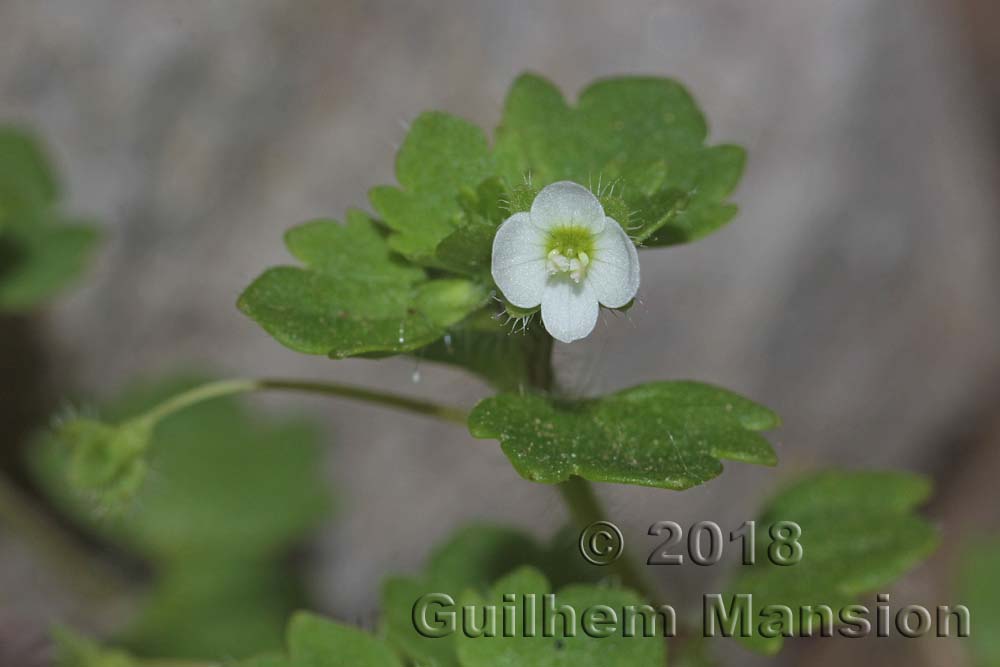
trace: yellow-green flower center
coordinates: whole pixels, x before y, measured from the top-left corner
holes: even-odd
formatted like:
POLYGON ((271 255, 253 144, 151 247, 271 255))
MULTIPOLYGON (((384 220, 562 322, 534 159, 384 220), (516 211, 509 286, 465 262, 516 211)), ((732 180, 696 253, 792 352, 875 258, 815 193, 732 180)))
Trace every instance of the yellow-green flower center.
POLYGON ((594 238, 589 229, 573 226, 564 226, 552 229, 549 233, 546 245, 546 266, 550 275, 567 274, 575 282, 579 283, 585 276, 593 256, 594 250, 594 238))

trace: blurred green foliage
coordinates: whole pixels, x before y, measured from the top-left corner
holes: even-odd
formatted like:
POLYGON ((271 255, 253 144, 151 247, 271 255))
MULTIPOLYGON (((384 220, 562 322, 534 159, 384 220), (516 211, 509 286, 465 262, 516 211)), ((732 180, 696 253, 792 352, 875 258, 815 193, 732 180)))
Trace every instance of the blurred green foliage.
MULTIPOLYGON (((928 498, 932 488, 929 480, 916 474, 886 471, 827 471, 802 478, 776 495, 765 508, 756 524, 756 564, 739 569, 728 587, 733 594, 751 594, 755 611, 770 605, 784 605, 795 611, 806 605, 829 605, 837 614, 861 595, 890 584, 929 555, 938 544, 938 532, 928 520, 915 512, 928 498), (789 565, 778 565, 771 550, 780 545, 785 558, 791 553, 793 542, 802 546, 801 560, 789 565), (772 532, 772 528, 790 522, 796 523, 802 533, 772 532)), ((769 654, 777 653, 783 646, 783 637, 765 637, 755 633, 758 627, 754 622, 755 635, 743 639, 750 648, 769 654)), ((791 631, 798 635, 800 618, 795 612, 791 631)))
POLYGON ((960 561, 960 572, 958 586, 959 602, 965 604, 969 609, 972 630, 967 640, 975 667, 1000 667, 1000 537, 972 541, 965 546, 960 561))
POLYGON ((52 632, 55 649, 54 655, 55 663, 60 667, 135 667, 137 662, 134 657, 127 652, 119 649, 108 648, 69 629, 57 627, 52 632))
POLYGON ((50 163, 39 142, 28 132, 12 127, 0 126, 0 312, 15 312, 27 310, 50 298, 81 272, 98 238, 96 228, 65 216, 58 208, 59 187, 50 163))
POLYGON ((533 567, 523 567, 498 580, 485 597, 472 592, 462 603, 475 605, 481 610, 484 603, 499 608, 513 596, 522 604, 534 604, 536 612, 532 615, 534 626, 527 625, 527 612, 521 612, 516 621, 518 630, 513 637, 499 635, 485 640, 457 634, 457 651, 461 667, 496 667, 500 665, 522 665, 536 667, 661 667, 666 663, 662 619, 648 626, 649 634, 643 634, 641 629, 633 636, 626 636, 621 614, 628 607, 638 608, 645 603, 640 595, 630 590, 615 587, 575 584, 554 591, 543 573, 533 567), (554 592, 559 609, 565 605, 575 610, 575 627, 572 634, 564 630, 548 636, 543 622, 542 596, 554 592), (614 628, 607 626, 600 629, 611 632, 603 636, 594 636, 579 629, 585 622, 587 609, 604 607, 619 615, 614 628))
POLYGON ((65 446, 70 456, 67 477, 77 492, 94 499, 94 503, 106 511, 116 511, 129 505, 145 479, 147 468, 147 453, 152 436, 153 424, 145 419, 133 419, 114 425, 88 418, 73 418, 60 423, 51 435, 65 446))
POLYGON ((579 531, 571 526, 559 531, 546 546, 519 529, 485 523, 474 523, 459 528, 433 550, 422 572, 411 576, 390 576, 384 580, 382 589, 383 631, 389 643, 416 663, 430 667, 455 667, 459 664, 455 637, 427 638, 417 633, 412 620, 412 608, 415 600, 431 592, 446 593, 457 597, 469 591, 475 591, 485 594, 498 579, 521 566, 532 566, 543 572, 555 586, 605 580, 610 573, 604 568, 590 564, 580 557, 578 543, 579 531))
MULTIPOLYGON (((59 506, 98 534, 145 559, 152 566, 154 579, 141 612, 121 636, 122 644, 139 654, 198 658, 248 655, 281 647, 284 623, 291 612, 304 604, 300 574, 290 567, 288 551, 327 516, 331 501, 321 474, 321 435, 314 425, 302 420, 275 419, 253 414, 237 399, 225 398, 204 403, 165 418, 153 433, 145 461, 150 470, 144 482, 134 490, 134 500, 124 512, 105 515, 72 477, 74 452, 65 450, 79 445, 57 438, 46 438, 37 449, 33 467, 41 484, 59 506)), ((100 412, 110 421, 129 419, 198 382, 181 379, 132 388, 100 412)))

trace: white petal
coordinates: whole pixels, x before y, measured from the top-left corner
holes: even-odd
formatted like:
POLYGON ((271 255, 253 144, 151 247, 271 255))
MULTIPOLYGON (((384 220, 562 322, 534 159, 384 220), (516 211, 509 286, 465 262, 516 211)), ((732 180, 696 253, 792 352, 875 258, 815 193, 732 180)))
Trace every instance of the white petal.
POLYGON ((539 192, 532 204, 530 213, 532 224, 544 230, 565 226, 580 226, 597 233, 603 229, 605 217, 603 208, 596 196, 583 186, 569 181, 562 181, 548 185, 539 192))
POLYGON ((604 231, 596 237, 594 250, 587 273, 587 278, 597 299, 602 305, 612 308, 622 307, 634 298, 639 286, 640 278, 638 255, 635 245, 616 221, 609 217, 606 221, 604 231))
POLYGON ((532 308, 539 305, 547 279, 545 247, 546 241, 545 233, 532 225, 528 213, 517 213, 502 223, 494 238, 492 253, 492 277, 508 302, 520 308, 532 308))
POLYGON ((552 278, 545 287, 541 303, 541 314, 544 325, 549 334, 561 342, 568 343, 585 337, 591 333, 597 322, 599 307, 597 299, 587 282, 575 283, 566 276, 558 276, 552 278))

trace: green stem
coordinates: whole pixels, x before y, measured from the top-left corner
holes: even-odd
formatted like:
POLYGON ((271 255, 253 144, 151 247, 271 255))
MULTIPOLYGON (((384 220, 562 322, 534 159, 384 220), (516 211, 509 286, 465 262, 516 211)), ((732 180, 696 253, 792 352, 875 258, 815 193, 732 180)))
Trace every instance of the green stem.
MULTIPOLYGON (((608 516, 595 492, 592 484, 583 478, 573 476, 568 480, 559 484, 558 489, 567 506, 574 521, 581 529, 600 521, 609 520, 608 516)), ((611 566, 621 579, 624 585, 637 591, 649 601, 654 600, 654 593, 647 579, 628 556, 628 553, 623 551, 619 558, 613 562, 611 566)))
POLYGON ((527 379, 529 386, 550 394, 555 388, 555 376, 552 361, 552 355, 554 340, 546 333, 536 334, 536 339, 530 356, 534 363, 529 362, 527 370, 527 379))
MULTIPOLYGON (((14 485, 0 475, 0 522, 31 545, 61 573, 74 573, 67 577, 67 584, 78 589, 82 597, 104 596, 117 599, 123 597, 129 588, 129 583, 64 532, 62 528, 34 506, 33 502, 14 485)), ((462 409, 352 386, 330 383, 265 378, 261 379, 235 379, 212 382, 171 397, 137 418, 153 426, 162 419, 186 408, 211 399, 254 391, 281 390, 336 396, 387 406, 460 424, 466 425, 466 412, 462 409)))
MULTIPOLYGON (((594 523, 609 518, 590 482, 580 477, 572 476, 568 480, 557 485, 559 491, 574 522, 581 531, 594 523)), ((534 363, 528 368, 528 382, 533 388, 549 393, 555 388, 555 375, 552 361, 553 339, 545 334, 535 350, 534 363)), ((637 569, 629 558, 626 551, 610 565, 620 578, 623 584, 635 590, 648 600, 654 600, 654 592, 645 576, 637 569)))
POLYGON ((141 417, 154 423, 178 411, 204 401, 224 396, 257 391, 281 390, 335 396, 376 404, 437 418, 449 422, 466 425, 467 413, 462 409, 398 395, 353 386, 334 383, 264 378, 260 379, 233 379, 209 383, 169 398, 141 417))

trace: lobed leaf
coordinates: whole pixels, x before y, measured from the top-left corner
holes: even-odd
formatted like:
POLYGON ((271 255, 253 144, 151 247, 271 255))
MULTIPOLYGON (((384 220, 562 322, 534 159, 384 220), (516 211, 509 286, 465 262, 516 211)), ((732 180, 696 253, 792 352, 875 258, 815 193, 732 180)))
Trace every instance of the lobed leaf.
POLYGON ((758 432, 779 426, 779 418, 771 411, 727 390, 695 382, 658 382, 635 387, 601 398, 562 403, 539 395, 500 394, 480 402, 470 414, 469 427, 474 437, 498 439, 506 456, 525 479, 546 483, 559 483, 575 475, 592 481, 626 483, 680 490, 703 483, 722 473, 721 459, 766 465, 776 464, 774 450, 758 432))
POLYGON ((441 112, 429 112, 420 115, 412 124, 396 160, 396 175, 401 187, 382 186, 371 189, 370 199, 377 212, 393 232, 389 242, 391 248, 413 261, 421 264, 436 265, 434 254, 439 243, 457 227, 457 219, 461 211, 457 196, 465 189, 475 187, 495 173, 486 136, 480 128, 468 122, 441 112))
POLYGON ((435 250, 436 261, 443 267, 451 271, 490 282, 492 243, 497 229, 510 214, 510 194, 499 179, 491 178, 480 184, 475 190, 467 189, 459 193, 458 198, 461 213, 459 225, 438 243, 435 250))
POLYGON ((624 77, 599 81, 583 90, 575 107, 568 104, 556 86, 537 75, 521 75, 510 91, 496 136, 495 155, 500 173, 510 184, 529 179, 536 188, 560 180, 570 180, 593 187, 600 195, 611 189, 624 199, 632 215, 619 221, 636 241, 651 246, 690 242, 716 231, 734 216, 737 208, 725 201, 738 182, 746 159, 742 148, 730 145, 706 146, 707 130, 705 119, 688 92, 674 80, 649 77, 624 77))
MULTIPOLYGON (((238 307, 286 347, 302 352, 334 357, 391 355, 428 348, 423 357, 468 367, 502 388, 513 388, 518 382, 489 369, 485 374, 480 354, 465 360, 437 341, 467 316, 483 307, 492 288, 491 247, 498 226, 513 212, 527 210, 541 186, 563 178, 591 186, 599 196, 607 214, 619 221, 638 244, 665 245, 695 240, 724 225, 737 210, 726 201, 741 176, 745 158, 742 148, 726 145, 706 146, 707 129, 703 116, 683 86, 666 78, 630 77, 602 80, 585 89, 572 107, 553 84, 535 75, 519 77, 510 91, 492 150, 482 129, 440 111, 422 114, 414 121, 396 158, 397 186, 373 187, 369 197, 381 220, 377 223, 356 211, 349 213, 346 229, 326 220, 297 228, 286 237, 291 252, 307 266, 269 268, 241 296, 238 307), (388 227, 388 238, 383 237, 378 225, 388 227)), ((498 331, 474 327, 461 333, 477 349, 487 348, 499 341, 498 331)))
POLYGON ((488 295, 484 287, 463 279, 427 279, 423 270, 397 260, 372 221, 363 213, 355 211, 348 213, 348 224, 343 226, 331 221, 317 221, 291 230, 285 237, 291 253, 307 264, 307 268, 277 267, 268 270, 250 285, 239 299, 238 307, 283 344, 292 349, 309 354, 324 354, 337 358, 367 354, 401 353, 420 348, 440 338, 446 330, 483 305, 488 295))
MULTIPOLYGON (((937 532, 929 522, 913 512, 927 498, 932 490, 929 481, 921 476, 897 472, 853 472, 831 471, 807 477, 776 496, 764 510, 756 526, 757 564, 740 568, 728 589, 734 593, 751 595, 755 614, 768 605, 785 605, 793 610, 792 634, 799 634, 799 609, 806 605, 830 605, 836 616, 842 608, 853 603, 862 594, 889 584, 929 554, 937 544, 937 532), (795 565, 776 566, 767 555, 771 542, 770 527, 780 521, 795 522, 801 527, 802 559, 795 565)), ((762 636, 754 618, 754 635, 743 640, 752 649, 772 654, 781 650, 783 639, 762 636)))
POLYGON ((543 560, 542 550, 534 540, 518 530, 483 524, 476 524, 458 530, 443 544, 434 550, 423 573, 416 577, 389 577, 383 582, 382 599, 384 633, 388 642, 401 653, 419 664, 429 667, 458 667, 454 636, 427 639, 414 628, 412 613, 414 602, 424 595, 431 593, 443 593, 458 596, 468 589, 485 589, 499 577, 520 565, 537 563, 543 560))
POLYGON ((521 530, 481 523, 461 527, 433 551, 423 572, 416 576, 394 576, 384 580, 382 592, 383 628, 387 640, 397 651, 419 664, 429 667, 454 667, 459 664, 454 637, 428 638, 417 632, 413 625, 412 610, 415 601, 429 593, 444 593, 460 598, 469 591, 486 593, 490 585, 516 568, 529 565, 539 567, 553 583, 563 584, 599 581, 609 575, 605 569, 591 564, 579 557, 579 531, 574 527, 568 527, 558 532, 548 544, 543 546, 521 530))
POLYGON ((572 636, 561 622, 555 626, 556 633, 549 635, 543 625, 542 596, 551 592, 550 584, 544 575, 534 568, 526 567, 515 571, 495 584, 489 595, 482 597, 474 595, 463 601, 480 606, 489 604, 501 609, 505 601, 510 606, 508 595, 514 595, 518 605, 514 636, 469 637, 459 633, 457 644, 461 667, 489 667, 529 665, 533 667, 660 667, 666 663, 666 651, 662 626, 656 626, 657 633, 647 635, 625 636, 620 625, 616 629, 606 625, 603 629, 612 631, 608 636, 593 637, 578 628, 586 610, 600 606, 609 608, 618 615, 618 623, 622 622, 623 611, 628 607, 637 608, 645 603, 635 592, 624 589, 586 585, 567 586, 555 593, 556 607, 565 605, 575 610, 577 626, 572 636), (531 604, 522 596, 535 594, 534 624, 527 633, 528 622, 522 606, 531 604))

